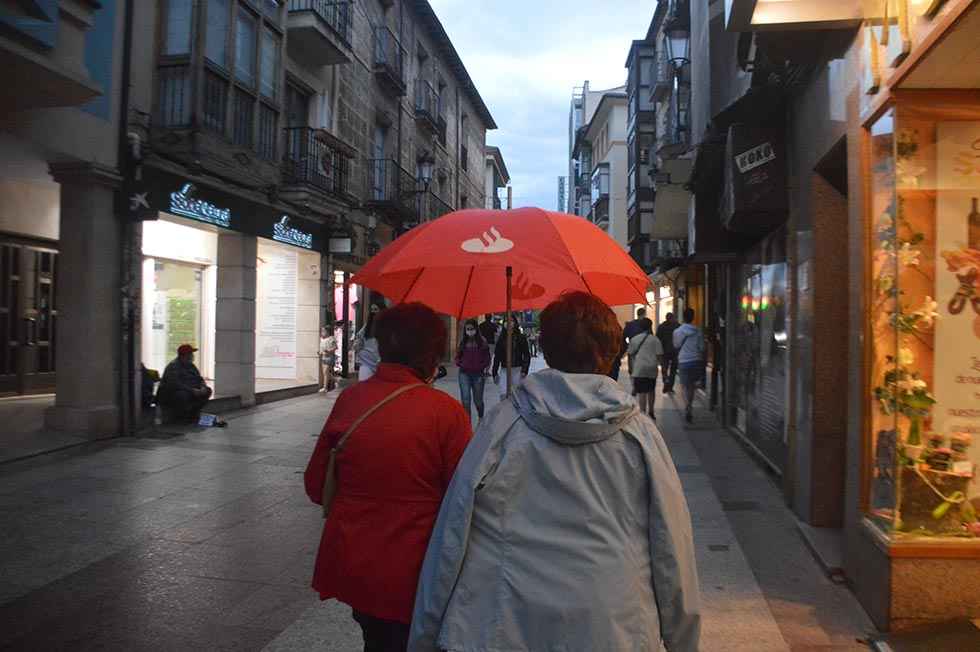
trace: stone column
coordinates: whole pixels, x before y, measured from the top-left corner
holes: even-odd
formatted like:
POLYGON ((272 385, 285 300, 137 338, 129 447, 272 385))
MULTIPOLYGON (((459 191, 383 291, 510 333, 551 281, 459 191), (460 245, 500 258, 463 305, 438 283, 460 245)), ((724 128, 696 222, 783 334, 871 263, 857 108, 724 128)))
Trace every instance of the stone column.
POLYGON ((56 338, 56 402, 45 414, 46 427, 98 436, 117 434, 120 426, 121 338, 121 292, 120 283, 123 228, 114 211, 114 193, 121 181, 115 170, 93 163, 51 163, 51 175, 60 185, 60 269, 56 292, 59 314, 56 338))
POLYGON ((255 405, 256 269, 257 237, 223 231, 219 234, 217 253, 217 294, 215 348, 215 392, 217 396, 240 396, 242 406, 255 405))

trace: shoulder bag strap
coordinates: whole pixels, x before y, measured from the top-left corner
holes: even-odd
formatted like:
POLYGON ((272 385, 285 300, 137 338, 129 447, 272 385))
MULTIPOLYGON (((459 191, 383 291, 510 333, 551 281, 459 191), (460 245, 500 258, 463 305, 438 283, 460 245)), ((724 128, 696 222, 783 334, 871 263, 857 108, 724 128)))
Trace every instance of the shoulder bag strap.
POLYGON ((395 398, 408 391, 417 387, 424 387, 425 383, 413 383, 397 389, 374 405, 357 419, 353 423, 338 441, 332 450, 335 453, 339 453, 345 445, 348 439, 357 427, 365 420, 380 408, 395 398))

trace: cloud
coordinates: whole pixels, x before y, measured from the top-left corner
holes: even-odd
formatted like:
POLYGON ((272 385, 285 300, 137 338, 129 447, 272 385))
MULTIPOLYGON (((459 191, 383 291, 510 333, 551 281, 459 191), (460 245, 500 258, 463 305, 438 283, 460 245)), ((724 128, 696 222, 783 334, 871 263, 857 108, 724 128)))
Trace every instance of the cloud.
POLYGON ((488 133, 487 142, 500 147, 513 181, 515 205, 535 205, 554 210, 557 197, 557 177, 568 173, 568 113, 572 89, 588 79, 592 89, 613 87, 625 83, 626 71, 624 65, 631 41, 644 37, 657 3, 635 1, 606 3, 578 0, 430 0, 499 128, 488 133))

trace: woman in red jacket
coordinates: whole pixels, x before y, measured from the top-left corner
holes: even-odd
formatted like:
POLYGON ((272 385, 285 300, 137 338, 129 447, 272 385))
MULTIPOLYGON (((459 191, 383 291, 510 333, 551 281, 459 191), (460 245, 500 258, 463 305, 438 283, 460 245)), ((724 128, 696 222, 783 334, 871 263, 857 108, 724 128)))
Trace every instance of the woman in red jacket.
POLYGON ((429 386, 447 342, 447 331, 441 319, 428 307, 415 303, 392 307, 377 316, 376 333, 382 362, 373 378, 350 387, 340 395, 322 432, 305 473, 306 490, 312 502, 321 503, 329 453, 353 422, 398 389, 417 384, 381 407, 355 428, 335 462, 337 489, 324 529, 316 561, 312 586, 323 600, 334 598, 351 606, 364 635, 365 652, 405 652, 418 576, 441 501, 463 452, 472 435, 470 420, 458 401, 447 394, 429 386))

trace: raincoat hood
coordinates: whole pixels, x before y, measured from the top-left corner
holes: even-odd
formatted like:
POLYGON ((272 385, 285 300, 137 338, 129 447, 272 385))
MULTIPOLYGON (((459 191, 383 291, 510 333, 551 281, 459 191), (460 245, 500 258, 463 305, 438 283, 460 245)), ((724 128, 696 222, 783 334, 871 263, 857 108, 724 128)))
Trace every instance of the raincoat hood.
POLYGON ((572 446, 595 443, 608 438, 621 430, 624 423, 633 417, 638 409, 635 401, 617 382, 606 376, 594 374, 574 374, 547 369, 528 376, 514 392, 513 401, 518 411, 532 430, 559 443, 572 446))

